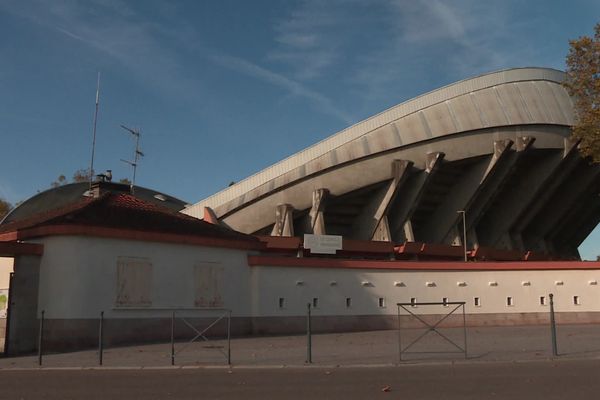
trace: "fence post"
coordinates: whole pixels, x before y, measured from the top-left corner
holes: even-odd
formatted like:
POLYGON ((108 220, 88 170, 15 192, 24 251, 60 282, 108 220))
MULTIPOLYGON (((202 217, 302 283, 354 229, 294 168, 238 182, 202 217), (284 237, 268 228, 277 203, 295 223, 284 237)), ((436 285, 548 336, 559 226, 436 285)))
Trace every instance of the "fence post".
POLYGON ((43 350, 42 345, 43 347, 43 338, 44 324, 44 320, 45 310, 42 310, 41 313, 38 342, 38 365, 41 366, 42 364, 42 360, 43 350))
POLYGON ((551 293, 549 294, 550 304, 550 318, 551 330, 552 346, 553 356, 558 356, 557 345, 556 329, 556 325, 554 307, 553 294, 551 293))
POLYGON ((469 358, 468 357, 467 352, 467 337, 466 320, 466 316, 465 305, 464 301, 462 305, 463 317, 463 327, 464 343, 464 347, 465 359, 469 358))
POLYGON ((398 361, 399 365, 402 360, 402 353, 401 334, 401 326, 400 309, 400 305, 398 304, 397 306, 398 310, 397 314, 398 332, 398 361))
POLYGON ((103 365, 103 321, 104 311, 101 311, 100 315, 99 330, 99 345, 98 343, 99 349, 98 353, 99 355, 99 365, 103 365))
POLYGON ((228 309, 228 314, 227 335, 227 349, 228 347, 227 354, 227 361, 228 365, 231 365, 231 317, 232 311, 228 309))
POLYGON ((311 330, 311 304, 307 302, 307 356, 306 363, 312 363, 312 351, 311 330))
POLYGON ((171 320, 171 365, 174 366, 175 364, 175 358, 174 339, 174 327, 175 315, 175 311, 172 311, 171 320))

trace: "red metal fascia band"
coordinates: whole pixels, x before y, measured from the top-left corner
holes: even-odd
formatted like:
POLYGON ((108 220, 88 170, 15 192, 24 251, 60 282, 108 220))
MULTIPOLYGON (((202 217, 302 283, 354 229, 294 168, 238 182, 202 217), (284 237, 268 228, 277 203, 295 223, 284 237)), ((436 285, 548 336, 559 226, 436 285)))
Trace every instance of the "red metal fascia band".
POLYGON ((304 258, 259 256, 249 255, 248 260, 249 266, 284 267, 327 268, 370 269, 422 271, 486 271, 549 270, 589 270, 600 269, 600 262, 566 261, 538 262, 534 261, 522 262, 442 262, 408 261, 366 260, 335 259, 310 257, 304 258))

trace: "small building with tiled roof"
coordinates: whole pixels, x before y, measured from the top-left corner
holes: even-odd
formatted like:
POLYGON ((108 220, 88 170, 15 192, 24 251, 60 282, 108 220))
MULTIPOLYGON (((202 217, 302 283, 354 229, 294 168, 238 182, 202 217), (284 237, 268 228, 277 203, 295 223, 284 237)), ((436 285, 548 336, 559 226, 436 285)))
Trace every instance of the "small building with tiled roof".
POLYGON ((168 309, 186 309, 195 316, 205 316, 224 308, 224 298, 228 299, 227 307, 234 308, 240 318, 249 316, 249 271, 247 265, 247 254, 265 247, 257 238, 193 218, 158 204, 146 201, 127 193, 116 193, 109 190, 90 197, 82 197, 63 206, 0 225, 0 255, 13 255, 15 259, 14 274, 11 281, 11 304, 8 317, 6 351, 13 354, 35 350, 37 345, 38 323, 43 311, 45 322, 45 343, 54 348, 74 348, 91 345, 97 339, 97 318, 103 311, 107 321, 113 321, 118 330, 107 330, 107 337, 111 342, 155 340, 169 336, 168 309), (202 313, 203 308, 213 309, 202 313))

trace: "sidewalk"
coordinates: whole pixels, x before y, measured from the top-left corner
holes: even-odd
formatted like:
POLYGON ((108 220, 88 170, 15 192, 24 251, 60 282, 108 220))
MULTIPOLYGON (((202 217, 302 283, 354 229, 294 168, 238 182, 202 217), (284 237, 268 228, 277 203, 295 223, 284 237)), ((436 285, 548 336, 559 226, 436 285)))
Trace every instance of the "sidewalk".
MULTIPOLYGON (((516 327, 479 327, 467 328, 467 357, 449 342, 432 332, 427 333, 422 341, 416 343, 408 350, 425 353, 403 354, 401 364, 448 361, 461 362, 477 362, 542 360, 552 358, 550 326, 520 326, 516 327)), ((374 365, 392 365, 398 363, 398 330, 319 335, 312 335, 312 360, 314 365, 329 366, 374 365)), ((290 366, 304 366, 308 350, 306 336, 267 337, 235 338, 231 340, 231 358, 233 366, 261 367, 290 366)), ((600 359, 600 325, 558 325, 557 330, 559 359, 600 359)), ((171 367, 170 343, 139 346, 105 348, 103 355, 103 367, 171 367)), ((176 343, 175 366, 227 366, 227 340, 212 340, 193 344, 176 343)), ((87 368, 98 367, 98 354, 96 350, 59 354, 47 354, 43 356, 43 368, 87 368)), ((0 369, 29 368, 39 368, 37 355, 0 358, 0 369)), ((464 346, 463 328, 445 328, 440 332, 460 347, 464 346)), ((401 331, 403 349, 426 330, 420 328, 401 331)))

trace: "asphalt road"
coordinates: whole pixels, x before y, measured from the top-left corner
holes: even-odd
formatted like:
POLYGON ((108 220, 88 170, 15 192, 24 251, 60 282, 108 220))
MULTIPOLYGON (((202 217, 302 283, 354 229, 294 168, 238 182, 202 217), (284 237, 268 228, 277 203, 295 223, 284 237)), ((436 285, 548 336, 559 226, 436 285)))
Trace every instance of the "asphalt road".
POLYGON ((117 369, 95 370, 0 370, 0 399, 7 399, 161 399, 378 399, 508 399, 597 399, 600 392, 600 360, 570 360, 566 361, 539 361, 516 363, 480 363, 421 365, 405 365, 398 367, 359 367, 337 368, 310 367, 213 369, 117 369))

